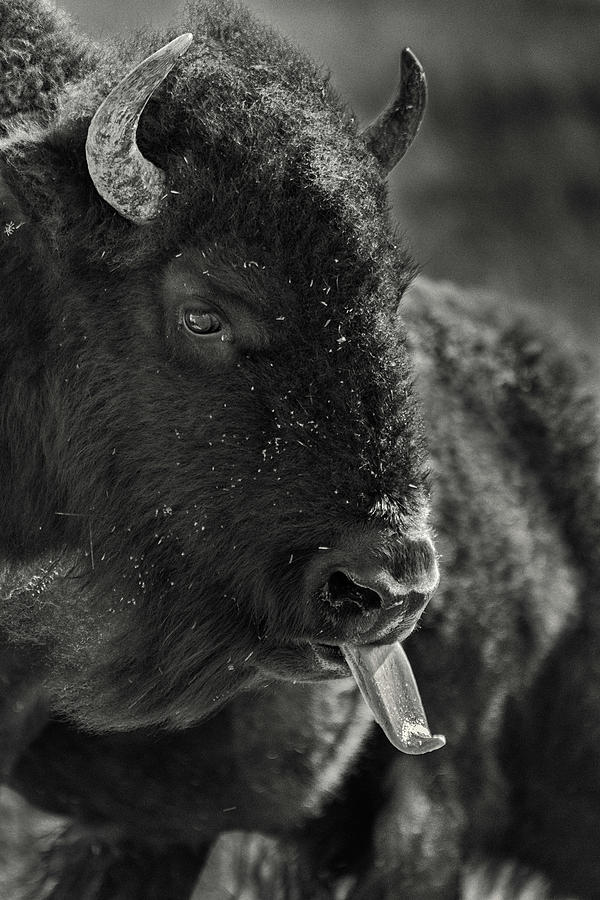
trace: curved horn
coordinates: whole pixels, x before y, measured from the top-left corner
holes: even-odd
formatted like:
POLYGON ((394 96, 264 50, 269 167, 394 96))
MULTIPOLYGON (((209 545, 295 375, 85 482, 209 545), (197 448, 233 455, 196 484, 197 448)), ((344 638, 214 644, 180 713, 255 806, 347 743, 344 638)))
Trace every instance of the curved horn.
POLYGON ((120 215, 137 224, 147 223, 158 215, 167 189, 164 172, 142 156, 136 142, 136 131, 141 114, 151 95, 167 76, 180 56, 187 50, 193 38, 191 34, 182 34, 143 61, 112 90, 97 110, 89 127, 86 143, 86 154, 89 173, 98 192, 120 215))
POLYGON ((405 48, 401 55, 400 81, 395 95, 387 107, 372 124, 365 128, 361 134, 368 147, 384 168, 388 174, 405 154, 417 134, 424 114, 427 97, 426 78, 421 64, 409 48, 405 48))

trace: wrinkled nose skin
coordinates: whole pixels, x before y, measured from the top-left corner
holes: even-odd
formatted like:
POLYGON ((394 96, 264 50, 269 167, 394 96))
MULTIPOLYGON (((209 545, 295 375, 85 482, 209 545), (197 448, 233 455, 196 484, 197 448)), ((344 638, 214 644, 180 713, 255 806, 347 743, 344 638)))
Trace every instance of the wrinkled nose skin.
POLYGON ((362 537, 322 553, 310 563, 306 578, 306 590, 314 606, 319 626, 314 638, 317 642, 335 644, 350 641, 362 643, 373 643, 404 638, 412 631, 439 581, 439 575, 435 551, 430 538, 380 539, 362 537))

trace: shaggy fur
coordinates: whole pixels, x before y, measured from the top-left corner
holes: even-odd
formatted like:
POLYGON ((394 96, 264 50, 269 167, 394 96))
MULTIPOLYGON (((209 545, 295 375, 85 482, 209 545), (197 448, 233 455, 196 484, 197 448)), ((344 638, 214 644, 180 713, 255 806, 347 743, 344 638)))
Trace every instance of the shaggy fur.
POLYGON ((24 81, 14 73, 4 91, 6 136, 0 145, 2 298, 0 303, 1 669, 0 763, 5 780, 34 806, 65 818, 64 828, 41 848, 39 863, 21 866, 10 889, 15 897, 116 900, 222 897, 226 892, 278 898, 440 898, 458 895, 465 863, 473 863, 464 884, 536 884, 590 898, 600 894, 600 867, 592 842, 598 823, 598 625, 595 607, 600 569, 597 416, 581 362, 523 322, 515 323, 484 299, 419 280, 396 314, 415 269, 389 227, 382 174, 359 138, 355 121, 310 62, 235 6, 211 0, 193 5, 175 31, 100 50, 74 40, 60 19, 35 2, 0 2, 0 22, 8 59, 20 33, 33 34, 24 81), (318 666, 309 642, 339 634, 340 618, 313 583, 324 553, 355 551, 401 578, 419 575, 430 487, 443 579, 419 630, 407 643, 432 725, 449 737, 447 749, 423 758, 401 757, 371 725, 365 706, 339 669, 318 666), (83 147, 89 121, 103 96, 137 60, 186 29, 196 41, 149 103, 137 136, 143 152, 166 171, 171 193, 161 219, 141 228, 121 218, 98 196, 87 172, 83 147), (235 341, 202 346, 181 329, 181 310, 202 301, 232 323, 235 341), (31 101, 27 90, 53 56, 47 88, 31 101), (415 376, 431 445, 425 451, 415 376))
POLYGON ((34 4, 27 0, 14 0, 3 4, 0 10, 0 29, 3 39, 0 49, 0 70, 2 74, 2 83, 0 87, 0 133, 4 134, 14 116, 18 116, 35 111, 44 120, 56 109, 59 96, 68 84, 77 80, 90 68, 94 60, 89 44, 76 36, 52 6, 44 0, 34 4))

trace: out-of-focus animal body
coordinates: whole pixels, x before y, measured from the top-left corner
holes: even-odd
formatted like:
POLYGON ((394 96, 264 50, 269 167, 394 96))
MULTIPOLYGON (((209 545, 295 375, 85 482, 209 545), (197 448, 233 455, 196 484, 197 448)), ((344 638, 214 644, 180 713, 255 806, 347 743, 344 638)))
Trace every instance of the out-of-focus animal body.
POLYGON ((290 898, 424 898, 493 895, 600 896, 598 730, 599 644, 596 605, 600 569, 597 416, 583 361, 481 297, 419 279, 396 309, 415 272, 388 225, 382 168, 319 72, 281 40, 226 3, 197 4, 177 33, 101 50, 78 40, 44 4, 0 2, 5 83, 0 89, 3 119, 0 337, 1 631, 2 637, 0 763, 5 781, 36 807, 63 816, 66 824, 35 864, 1 875, 17 898, 290 898), (138 132, 139 148, 165 176, 165 195, 155 198, 157 214, 141 224, 98 195, 85 158, 87 130, 102 100, 133 64, 187 27, 195 42, 149 101, 138 132), (447 748, 426 756, 401 756, 374 726, 335 649, 345 641, 374 641, 411 630, 435 580, 432 532, 441 558, 442 581, 408 647, 430 720, 447 738, 447 748))

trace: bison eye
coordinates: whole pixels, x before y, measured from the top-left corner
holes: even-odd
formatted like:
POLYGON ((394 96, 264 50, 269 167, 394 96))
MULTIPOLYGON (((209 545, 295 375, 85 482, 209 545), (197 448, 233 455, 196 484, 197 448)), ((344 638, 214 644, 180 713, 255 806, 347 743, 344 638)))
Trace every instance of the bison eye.
POLYGON ((183 311, 182 321, 185 328, 194 335, 203 336, 218 334, 223 330, 223 324, 219 316, 215 313, 211 311, 192 309, 188 309, 183 311))

